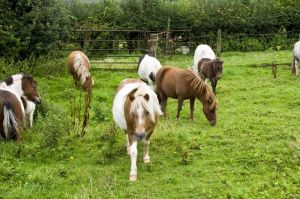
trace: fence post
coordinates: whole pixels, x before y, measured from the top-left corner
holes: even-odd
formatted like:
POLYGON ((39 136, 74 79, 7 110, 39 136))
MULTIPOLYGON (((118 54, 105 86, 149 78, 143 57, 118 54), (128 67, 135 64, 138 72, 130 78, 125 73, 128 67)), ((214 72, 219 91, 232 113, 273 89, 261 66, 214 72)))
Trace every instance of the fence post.
POLYGON ((168 46, 170 31, 170 17, 168 17, 167 26, 166 34, 165 49, 165 54, 168 54, 168 46))
POLYGON ((158 34, 150 34, 149 47, 149 54, 154 57, 156 57, 157 46, 158 40, 158 34))
POLYGON ((222 33, 221 29, 218 29, 217 42, 217 53, 216 51, 217 57, 221 57, 221 31, 222 33))

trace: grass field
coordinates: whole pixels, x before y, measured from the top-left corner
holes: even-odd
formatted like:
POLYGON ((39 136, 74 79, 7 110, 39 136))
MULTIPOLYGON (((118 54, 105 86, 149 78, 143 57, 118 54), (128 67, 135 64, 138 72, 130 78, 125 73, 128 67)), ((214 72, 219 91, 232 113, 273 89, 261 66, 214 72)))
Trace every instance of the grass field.
MULTIPOLYGON (((138 146, 138 180, 132 183, 128 181, 130 166, 130 160, 126 153, 124 133, 119 129, 114 129, 111 111, 113 97, 118 83, 125 78, 137 78, 137 71, 128 71, 92 70, 95 83, 91 105, 91 116, 86 135, 82 138, 78 136, 78 129, 73 127, 71 115, 73 96, 77 96, 77 108, 81 93, 73 88, 73 80, 65 70, 65 60, 54 60, 36 68, 46 70, 36 76, 44 103, 39 109, 33 128, 22 133, 23 141, 19 144, 12 142, 0 142, 0 198, 202 198, 300 198, 300 77, 292 76, 288 66, 279 66, 277 79, 273 78, 270 67, 253 67, 252 64, 269 63, 285 63, 291 61, 291 51, 271 51, 269 52, 235 53, 222 53, 224 64, 223 76, 217 85, 218 119, 216 127, 209 126, 201 110, 201 102, 196 102, 194 123, 188 119, 189 107, 186 101, 179 122, 175 120, 177 100, 169 100, 168 111, 170 116, 168 120, 161 118, 151 140, 150 150, 151 164, 145 166, 142 161, 143 145, 138 146), (61 67, 61 73, 51 71, 61 67)), ((183 67, 191 65, 193 56, 176 56, 171 59, 163 59, 162 63, 183 67)))

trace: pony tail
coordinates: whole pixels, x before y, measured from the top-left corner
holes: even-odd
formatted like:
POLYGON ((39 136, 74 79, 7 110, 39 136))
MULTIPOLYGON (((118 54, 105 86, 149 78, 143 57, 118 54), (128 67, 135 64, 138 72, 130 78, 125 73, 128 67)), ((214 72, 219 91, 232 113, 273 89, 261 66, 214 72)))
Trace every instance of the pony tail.
POLYGON ((18 123, 16 119, 15 115, 13 112, 11 103, 7 101, 8 102, 4 102, 3 112, 4 116, 3 123, 3 129, 5 137, 5 139, 8 139, 10 137, 14 137, 16 140, 18 137, 18 133, 19 129, 18 127, 18 123))

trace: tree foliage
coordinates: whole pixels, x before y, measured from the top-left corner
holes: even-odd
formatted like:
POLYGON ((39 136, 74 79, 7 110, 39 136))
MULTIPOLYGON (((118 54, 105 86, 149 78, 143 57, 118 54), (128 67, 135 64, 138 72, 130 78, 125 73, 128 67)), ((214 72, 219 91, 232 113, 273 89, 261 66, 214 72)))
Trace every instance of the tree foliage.
MULTIPOLYGON (((57 0, 0 0, 0 56, 13 57, 16 59, 23 59, 33 56, 37 56, 48 53, 50 49, 54 49, 64 45, 74 35, 73 29, 132 29, 158 31, 166 30, 168 17, 171 19, 170 29, 185 29, 191 31, 191 36, 200 36, 215 35, 217 29, 221 28, 224 34, 234 37, 238 34, 257 34, 293 32, 299 32, 300 22, 300 7, 299 0, 234 0, 230 1, 226 0, 84 0, 65 0, 61 1, 57 0)), ((85 35, 88 38, 97 38, 106 33, 85 35)), ((118 38, 131 38, 135 35, 128 35, 128 33, 124 33, 118 38)), ((234 43, 228 42, 227 45, 228 50, 234 50, 234 43)), ((259 49, 264 49, 264 44, 260 43, 259 49)), ((247 38, 247 45, 254 38, 247 38)), ((263 39, 259 38, 255 40, 259 42, 263 39)), ((270 39, 265 39, 266 42, 271 42, 270 39)))

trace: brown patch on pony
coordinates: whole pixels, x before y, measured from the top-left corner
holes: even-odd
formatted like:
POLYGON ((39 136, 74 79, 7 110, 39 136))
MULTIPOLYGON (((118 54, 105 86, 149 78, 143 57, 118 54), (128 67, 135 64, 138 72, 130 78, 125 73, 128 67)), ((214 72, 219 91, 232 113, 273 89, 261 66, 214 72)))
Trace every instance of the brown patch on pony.
POLYGON ((41 100, 40 96, 37 90, 37 83, 31 75, 27 74, 23 74, 22 81, 22 89, 24 92, 24 96, 26 96, 28 100, 34 102, 34 103, 38 104, 42 101, 41 100))
MULTIPOLYGON (((24 127, 25 123, 25 119, 22 105, 15 95, 8 91, 2 90, 0 90, 0 133, 2 137, 6 140, 10 138, 15 140, 18 141, 20 140, 20 132, 24 127), (4 111, 5 107, 14 114, 16 120, 17 126, 13 127, 10 132, 5 132, 4 130, 4 126, 3 122, 4 118, 4 111)), ((12 118, 9 118, 9 122, 11 122, 12 118)))
POLYGON ((186 99, 190 99, 190 118, 193 119, 194 103, 196 98, 202 102, 203 106, 203 111, 206 117, 213 126, 216 122, 216 101, 214 95, 206 84, 194 73, 188 70, 171 67, 162 67, 157 73, 157 93, 161 101, 162 109, 166 117, 166 113, 167 99, 170 97, 178 100, 177 117, 178 120, 181 110, 183 101, 186 99))

